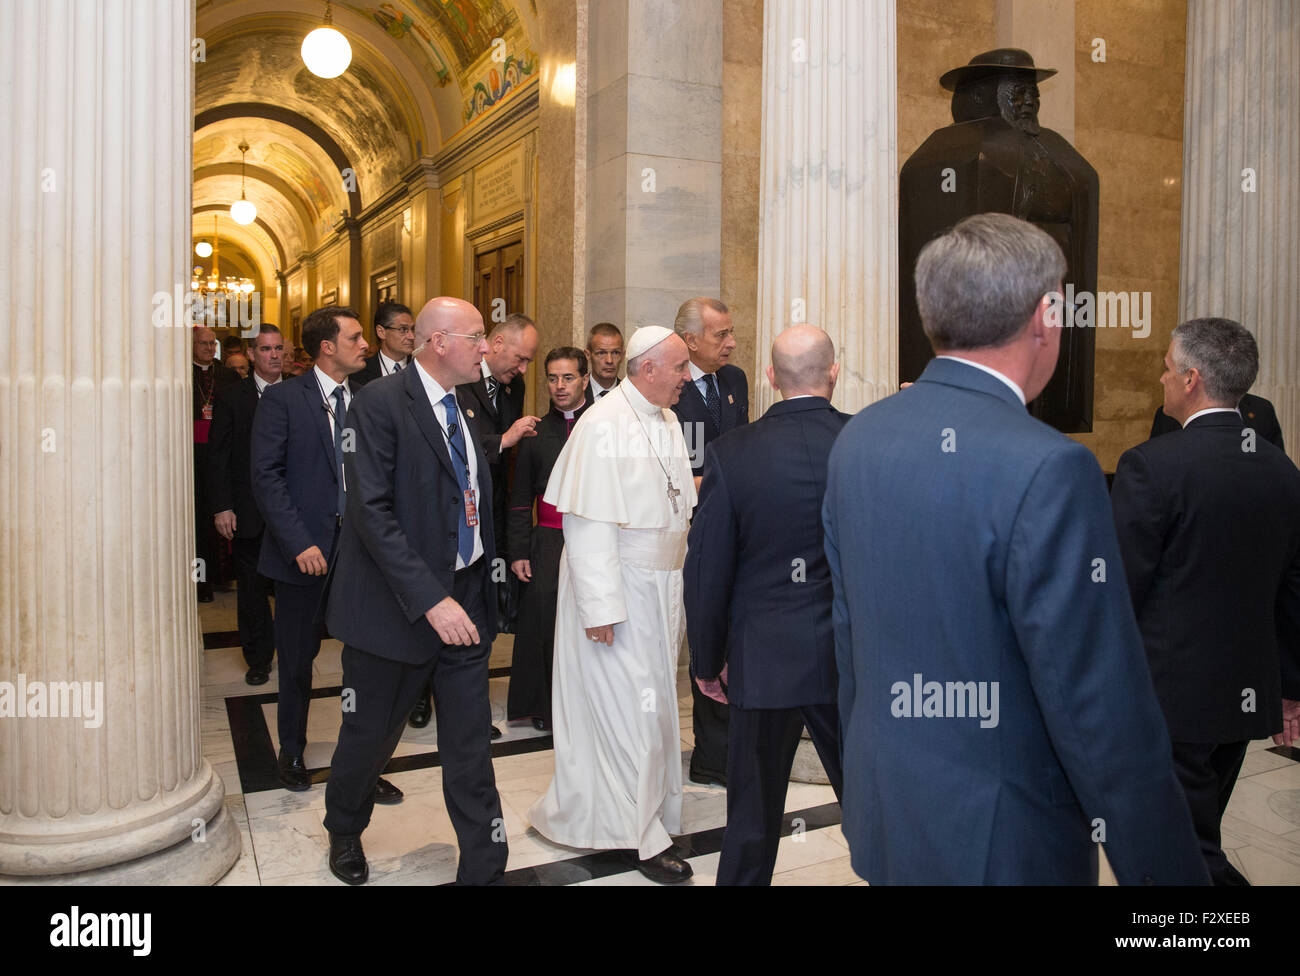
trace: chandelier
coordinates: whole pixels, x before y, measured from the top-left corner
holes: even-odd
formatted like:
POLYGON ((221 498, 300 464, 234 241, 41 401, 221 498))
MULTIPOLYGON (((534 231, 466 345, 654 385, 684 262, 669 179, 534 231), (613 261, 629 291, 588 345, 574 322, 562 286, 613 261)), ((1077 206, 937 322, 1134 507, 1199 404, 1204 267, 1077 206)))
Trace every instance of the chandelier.
MULTIPOLYGON (((255 284, 250 278, 244 277, 229 276, 222 278, 219 268, 219 241, 217 235, 217 213, 213 213, 214 226, 211 245, 206 249, 213 255, 211 274, 204 275, 202 266, 194 266, 191 282, 192 291, 202 293, 206 296, 220 300, 249 295, 255 290, 255 284)), ((199 242, 201 246, 207 242, 199 242)), ((196 253, 200 253, 197 246, 196 253)))

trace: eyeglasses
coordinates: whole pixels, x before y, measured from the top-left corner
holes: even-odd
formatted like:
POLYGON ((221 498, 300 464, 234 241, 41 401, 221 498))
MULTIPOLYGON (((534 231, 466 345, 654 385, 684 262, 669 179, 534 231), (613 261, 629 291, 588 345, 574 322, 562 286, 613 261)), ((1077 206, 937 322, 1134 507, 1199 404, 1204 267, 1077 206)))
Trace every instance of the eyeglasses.
POLYGON ((415 331, 414 327, 379 326, 387 331, 395 332, 403 335, 414 335, 415 331))
POLYGON ((443 332, 444 335, 468 338, 474 341, 476 345, 484 340, 486 336, 486 332, 480 331, 472 334, 461 334, 457 333, 443 332))

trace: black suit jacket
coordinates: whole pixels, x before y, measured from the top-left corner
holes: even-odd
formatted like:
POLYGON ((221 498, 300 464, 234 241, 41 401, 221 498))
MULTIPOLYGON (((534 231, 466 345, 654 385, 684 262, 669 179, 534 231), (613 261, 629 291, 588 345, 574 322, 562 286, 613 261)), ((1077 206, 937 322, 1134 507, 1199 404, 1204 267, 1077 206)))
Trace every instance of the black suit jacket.
POLYGON ((678 402, 672 408, 682 425, 687 447, 691 455, 693 474, 699 476, 703 471, 706 446, 727 431, 748 423, 748 384, 743 369, 726 363, 716 373, 719 388, 721 427, 714 426, 704 399, 693 380, 688 379, 682 389, 678 402))
MULTIPOLYGON (((518 376, 508 386, 498 387, 497 406, 493 407, 487 392, 485 380, 481 379, 473 383, 459 385, 456 390, 461 409, 474 412, 474 419, 480 432, 480 442, 489 465, 493 467, 494 478, 498 477, 502 461, 501 436, 517 420, 523 415, 525 384, 523 376, 518 376)), ((498 487, 503 486, 497 480, 498 487)))
MULTIPOLYGON (((361 370, 349 376, 349 382, 354 391, 363 387, 369 382, 383 376, 379 353, 365 360, 365 364, 361 370)), ((409 367, 412 359, 408 356, 403 363, 403 371, 409 367)))
POLYGON ((315 544, 329 561, 337 522, 337 472, 329 416, 313 369, 266 389, 254 417, 250 452, 253 496, 266 525, 257 571, 270 579, 299 584, 313 583, 318 579, 300 572, 295 557, 315 544))
MULTIPOLYGON (((509 505, 507 535, 507 563, 530 558, 534 500, 543 495, 555 463, 567 440, 568 426, 563 414, 553 407, 540 421, 536 437, 524 439, 518 446, 514 476, 509 505)), ((576 412, 575 421, 585 410, 585 405, 576 412)))
MULTIPOLYGON (((378 656, 411 664, 425 663, 443 645, 423 614, 453 592, 459 520, 463 518, 463 495, 438 420, 416 369, 408 369, 394 379, 369 385, 355 397, 345 426, 355 431, 355 450, 344 456, 349 497, 327 609, 327 625, 331 636, 378 656)), ((477 457, 480 530, 485 568, 495 559, 492 513, 492 482, 478 438, 477 418, 467 418, 466 444, 477 457)), ((484 606, 495 607, 495 586, 487 569, 482 573, 484 606)), ((488 610, 486 631, 479 629, 480 641, 490 643, 495 637, 495 615, 488 610)))
POLYGON ((254 498, 251 471, 251 446, 254 417, 259 400, 254 375, 224 389, 216 398, 209 440, 208 516, 231 509, 236 517, 236 535, 241 538, 254 538, 263 531, 264 521, 254 498))
MULTIPOLYGON (((1280 450, 1285 451, 1282 432, 1273 405, 1267 399, 1247 393, 1242 398, 1238 407, 1244 424, 1257 430, 1259 436, 1273 444, 1280 450)), ((1157 407, 1149 437, 1153 438, 1182 429, 1181 425, 1163 411, 1163 407, 1157 407)))
POLYGON ((809 397, 777 402, 758 421, 728 432, 713 442, 706 458, 700 498, 691 527, 684 571, 685 607, 694 674, 715 678, 729 662, 728 699, 743 708, 782 708, 835 702, 837 689, 830 572, 823 548, 822 508, 830 449, 849 416, 834 409, 824 397, 809 397))
POLYGON ((1241 419, 1234 413, 1213 413, 1193 420, 1185 429, 1146 442, 1124 453, 1119 462, 1112 490, 1112 502, 1127 579, 1157 693, 1174 741, 1224 743, 1264 737, 1281 729, 1281 697, 1300 700, 1300 470, 1276 447, 1259 437, 1248 451, 1241 419))

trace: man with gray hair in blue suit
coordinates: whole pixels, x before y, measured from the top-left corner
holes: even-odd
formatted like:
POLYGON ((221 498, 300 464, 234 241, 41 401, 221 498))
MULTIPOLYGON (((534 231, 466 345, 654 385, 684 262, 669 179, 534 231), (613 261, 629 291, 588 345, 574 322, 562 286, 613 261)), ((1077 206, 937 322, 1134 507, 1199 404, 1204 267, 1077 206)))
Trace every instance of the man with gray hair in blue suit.
POLYGON ((1100 843, 1120 883, 1207 884, 1187 804, 1172 768, 1168 735, 1157 703, 1128 592, 1102 472, 1090 451, 1027 414, 1026 407, 1053 375, 1060 347, 1062 253, 1046 232, 1006 214, 969 216, 923 248, 916 267, 918 306, 936 357, 913 386, 865 409, 846 424, 832 451, 823 511, 826 551, 834 586, 833 610, 843 746, 843 826, 855 870, 871 883, 1097 883, 1100 843))

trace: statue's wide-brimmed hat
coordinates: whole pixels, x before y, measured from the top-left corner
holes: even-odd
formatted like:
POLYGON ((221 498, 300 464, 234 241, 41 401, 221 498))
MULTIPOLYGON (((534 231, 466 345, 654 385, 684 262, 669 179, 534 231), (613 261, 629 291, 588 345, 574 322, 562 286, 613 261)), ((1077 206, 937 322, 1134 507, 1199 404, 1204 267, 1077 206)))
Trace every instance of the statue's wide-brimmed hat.
POLYGON ((1031 75, 1036 83, 1057 73, 1057 69, 1035 67, 1032 56, 1024 50, 1012 48, 999 48, 977 55, 966 65, 946 72, 940 79, 940 85, 946 90, 955 91, 959 85, 1006 73, 1031 75))

